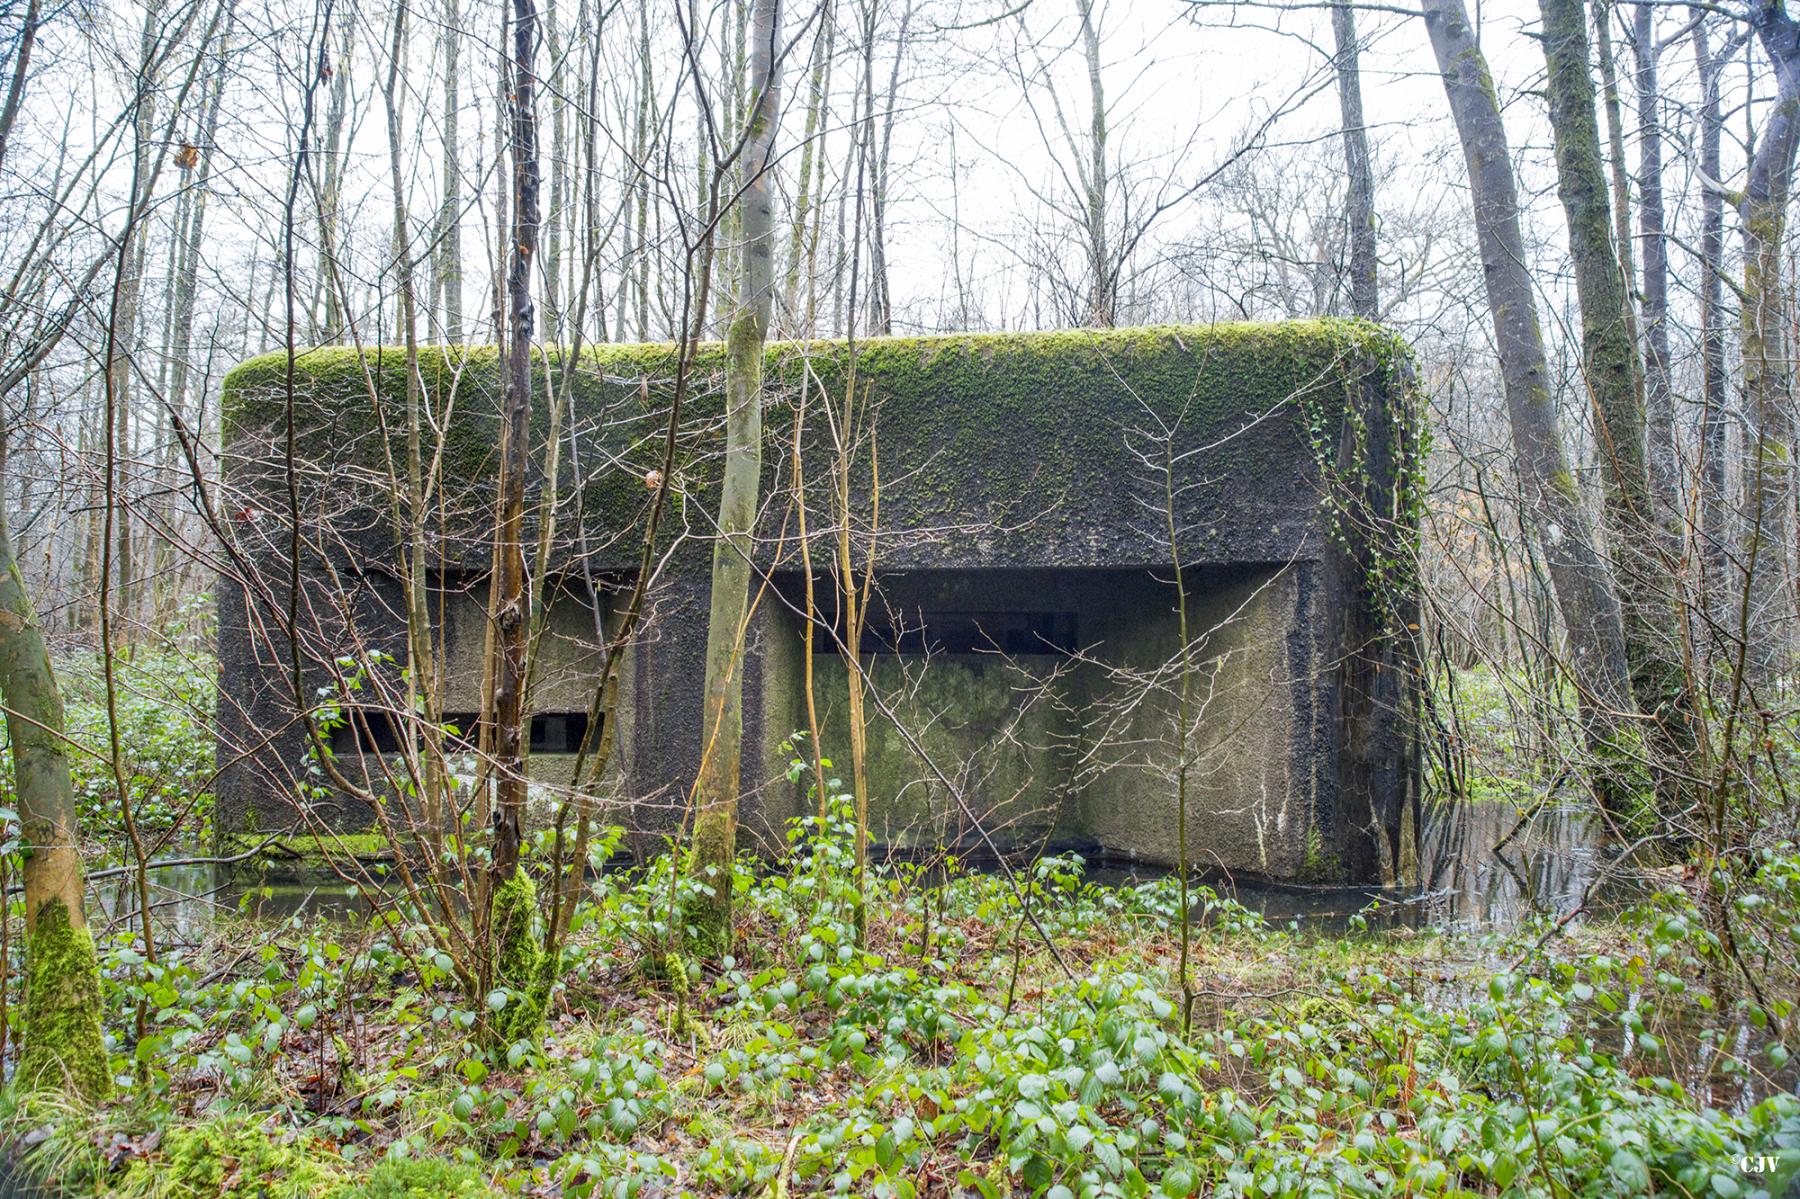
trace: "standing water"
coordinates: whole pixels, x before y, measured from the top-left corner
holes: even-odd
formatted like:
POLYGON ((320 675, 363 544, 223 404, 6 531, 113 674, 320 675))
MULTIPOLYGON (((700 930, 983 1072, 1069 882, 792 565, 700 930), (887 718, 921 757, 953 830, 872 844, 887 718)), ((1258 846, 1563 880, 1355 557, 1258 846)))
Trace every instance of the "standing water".
MULTIPOLYGON (((1294 922, 1323 931, 1344 931, 1356 915, 1367 912, 1371 924, 1462 931, 1507 928, 1533 916, 1563 917, 1583 903, 1602 871, 1596 823, 1580 806, 1545 806, 1525 818, 1509 804, 1485 802, 1438 805, 1428 819, 1420 853, 1420 887, 1386 889, 1364 886, 1287 884, 1217 875, 1206 880, 1218 890, 1279 925, 1294 922)), ((258 868, 200 863, 163 867, 151 872, 151 903, 159 925, 177 940, 198 940, 225 914, 278 920, 301 913, 365 915, 370 909, 369 896, 382 890, 383 865, 359 860, 341 873, 324 865, 280 863, 258 868)), ((134 881, 127 872, 92 884, 102 928, 134 920, 139 902, 134 881)), ((1089 865, 1088 881, 1101 885, 1127 885, 1163 871, 1103 858, 1089 865)))

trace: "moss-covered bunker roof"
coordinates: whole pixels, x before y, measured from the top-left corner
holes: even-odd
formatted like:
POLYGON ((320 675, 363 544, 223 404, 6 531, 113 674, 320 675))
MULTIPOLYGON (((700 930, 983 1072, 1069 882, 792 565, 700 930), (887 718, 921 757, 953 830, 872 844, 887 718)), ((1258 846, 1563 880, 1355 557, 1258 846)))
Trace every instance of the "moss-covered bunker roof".
MULTIPOLYGON (((884 528, 987 529, 959 539, 961 555, 990 564, 1093 564, 1166 559, 1145 519, 1145 450, 1166 437, 1182 460, 1181 524, 1201 560, 1276 560, 1295 551, 1298 527, 1318 514, 1318 449, 1336 442, 1347 399, 1364 379, 1391 387, 1407 349, 1391 332, 1366 322, 1326 319, 1293 322, 867 339, 855 343, 856 380, 878 427, 884 528)), ((646 497, 637 476, 660 459, 660 432, 678 361, 674 345, 584 347, 574 373, 573 409, 592 425, 581 438, 628 468, 584 482, 584 512, 615 527, 641 511, 646 497)), ((303 455, 318 461, 347 456, 374 468, 381 457, 377 428, 402 436, 406 358, 396 347, 364 353, 336 347, 301 351, 295 363, 295 398, 303 455), (365 368, 381 407, 379 423, 365 368)), ((436 409, 454 400, 443 452, 445 480, 490 488, 498 441, 498 355, 493 347, 432 347, 422 352, 422 374, 436 409)), ((843 341, 771 344, 766 352, 770 472, 784 455, 803 382, 810 392, 808 431, 822 430, 818 390, 840 403, 850 352, 843 341)), ((266 459, 285 412, 287 356, 277 351, 239 365, 224 382, 223 419, 227 460, 266 459)), ((688 495, 706 493, 717 451, 723 347, 708 343, 697 357, 679 469, 688 495)), ((920 554, 917 565, 957 565, 942 551, 920 554)), ((548 360, 560 383, 567 359, 553 348, 548 360)), ((539 388, 533 418, 544 428, 544 391, 539 388)))

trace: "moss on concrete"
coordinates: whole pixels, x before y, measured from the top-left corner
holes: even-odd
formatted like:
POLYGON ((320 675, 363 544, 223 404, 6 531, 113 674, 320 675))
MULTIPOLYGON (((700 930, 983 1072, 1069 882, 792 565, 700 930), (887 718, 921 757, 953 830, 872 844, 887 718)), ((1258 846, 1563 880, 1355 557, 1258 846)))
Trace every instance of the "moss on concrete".
POLYGON ((394 848, 385 833, 377 832, 350 832, 321 835, 302 834, 269 842, 265 838, 241 834, 226 835, 222 844, 223 851, 231 856, 260 847, 261 853, 238 864, 241 869, 256 873, 269 866, 322 867, 349 859, 361 862, 392 861, 394 848))
POLYGON ((111 1089, 111 1077, 101 1026, 101 1001, 98 964, 90 931, 72 926, 67 906, 57 897, 40 906, 27 948, 26 991, 23 1024, 23 1050, 16 1077, 26 1087, 64 1087, 90 1102, 104 1098, 111 1089))
MULTIPOLYGON (((1311 444, 1321 436, 1336 440, 1338 423, 1370 370, 1398 378, 1408 358, 1403 344, 1381 327, 1360 321, 1316 320, 1279 323, 873 339, 856 343, 855 379, 879 417, 885 510, 894 528, 922 528, 943 520, 1030 523, 1029 535, 991 548, 1020 558, 1034 546, 1069 545, 1110 529, 1123 533, 1141 513, 1120 479, 1131 470, 1123 433, 1178 421, 1184 446, 1233 437, 1207 464, 1217 483, 1196 489, 1197 501, 1232 522, 1231 499, 1247 500, 1253 509, 1318 498, 1258 486, 1273 479, 1289 485, 1312 469, 1311 444)), ((597 472, 580 497, 589 522, 610 531, 630 526, 650 498, 636 475, 660 463, 661 419, 674 382, 676 356, 668 344, 588 347, 572 365, 556 349, 538 360, 538 371, 573 369, 574 408, 605 428, 594 440, 631 469, 597 472)), ((383 469, 379 429, 398 439, 404 355, 331 348, 303 352, 296 364, 296 412, 303 454, 317 461, 383 469)), ((498 441, 498 360, 489 346, 428 351, 423 373, 440 406, 454 394, 456 415, 447 425, 443 475, 454 486, 492 484, 498 441)), ((225 449, 260 456, 250 439, 278 432, 285 423, 286 358, 276 353, 248 361, 226 376, 223 403, 225 449)), ((794 398, 807 380, 840 398, 852 364, 843 342, 775 343, 767 347, 768 438, 786 444, 794 398)), ((677 480, 689 498, 713 486, 717 427, 723 408, 723 347, 710 343, 697 354, 677 480)), ((823 453, 824 421, 808 425, 823 453)), ((808 473, 822 487, 823 468, 808 473)))
MULTIPOLYGON (((1335 781, 1315 764, 1343 756, 1348 717, 1327 707, 1327 672, 1355 645, 1384 647, 1407 623, 1425 447, 1409 353, 1391 333, 1365 321, 1321 321, 861 340, 774 344, 766 349, 767 510, 755 552, 772 567, 796 568, 788 451, 798 397, 810 396, 805 452, 809 513, 831 512, 830 445, 820 402, 840 403, 852 379, 881 463, 879 567, 886 577, 988 571, 987 577, 1165 571, 1173 553, 1194 570, 1323 563, 1277 615, 1314 624, 1263 628, 1258 650, 1224 679, 1257 694, 1257 716, 1231 715, 1194 809, 1225 861, 1278 875, 1298 869, 1314 818, 1331 818, 1335 781), (1146 454, 1178 461, 1174 548, 1158 513, 1166 493, 1142 463, 1146 454)), ((662 463, 662 436, 678 358, 669 345, 593 346, 571 361, 552 348, 536 367, 571 381, 581 461, 609 468, 583 471, 580 495, 567 494, 548 573, 575 563, 612 575, 636 570, 640 522, 656 495, 638 477, 662 463)), ((395 351, 364 361, 351 349, 319 349, 299 356, 294 387, 305 512, 332 523, 348 560, 385 560, 395 552, 385 498, 371 485, 388 463, 381 422, 398 449, 404 356, 395 351)), ((633 648, 618 736, 634 795, 691 782, 702 717, 698 684, 709 538, 690 537, 672 551, 655 600, 661 634, 633 648)), ((1121 824, 1140 854, 1167 853, 1171 816, 1124 784, 1130 769, 1161 778, 1161 763, 1133 760, 1064 796, 1042 785, 1069 774, 1060 756, 1071 739, 1044 704, 1015 747, 982 752, 981 807, 1040 808, 1020 831, 1105 834, 1121 824)), ((444 527, 429 532, 445 571, 478 574, 491 563, 491 509, 498 430, 498 362, 491 348, 428 351, 424 377, 440 409, 455 394, 443 452, 444 527)), ((280 437, 287 408, 286 358, 279 353, 250 361, 227 376, 224 401, 225 479, 275 513, 287 505, 280 437)), ((766 781, 775 743, 803 724, 796 631, 784 617, 763 632, 792 642, 748 669, 746 727, 763 760, 744 759, 745 784, 769 805, 756 829, 770 830, 801 800, 766 781)), ((671 477, 668 528, 698 528, 715 502, 724 389, 723 347, 699 349, 671 477)), ((955 711, 963 718, 929 727, 930 750, 969 763, 1013 700, 1002 672, 957 668, 916 705, 955 711)), ((960 821, 906 746, 877 727, 875 750, 904 794, 885 797, 883 837, 960 821)), ((480 612, 463 633, 450 627, 452 677, 479 681, 480 612)), ((247 632, 222 617, 221 660, 227 672, 260 672, 247 632)), ((858 446, 849 502, 859 517, 871 511, 870 442, 858 446)), ((831 561, 830 518, 812 520, 815 566, 831 561)), ((828 744, 842 724, 834 696, 822 695, 828 744)), ((1131 659, 1171 652, 1173 633, 1131 659)), ((976 594, 962 608, 1008 607, 976 594)), ((1355 678, 1344 694, 1374 695, 1355 678)))

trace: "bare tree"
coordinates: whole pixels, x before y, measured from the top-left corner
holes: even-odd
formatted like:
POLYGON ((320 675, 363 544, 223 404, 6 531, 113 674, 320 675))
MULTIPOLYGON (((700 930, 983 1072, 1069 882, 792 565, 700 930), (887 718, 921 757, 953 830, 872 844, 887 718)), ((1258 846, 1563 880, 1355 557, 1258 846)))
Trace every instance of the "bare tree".
MULTIPOLYGON (((1636 708, 1647 718, 1665 780, 1683 769, 1682 761, 1694 743, 1681 658, 1685 639, 1677 624, 1684 611, 1668 583, 1675 563, 1664 560, 1650 488, 1644 413, 1644 387, 1624 273, 1613 244, 1590 70, 1584 0, 1540 0, 1559 193, 1567 221, 1581 315, 1583 375, 1592 403, 1606 488, 1605 507, 1615 583, 1621 595, 1622 625, 1636 708)), ((1665 799, 1678 804, 1680 789, 1664 783, 1665 799)))
POLYGON ((1639 128, 1639 230, 1643 268, 1640 328, 1643 333, 1649 476, 1656 526, 1667 553, 1677 560, 1682 556, 1679 494, 1681 486, 1669 328, 1669 271, 1663 175, 1663 138, 1658 63, 1662 46, 1657 43, 1653 7, 1639 4, 1634 15, 1633 34, 1637 68, 1635 75, 1639 128))
POLYGON ((1352 313, 1368 319, 1379 319, 1378 254, 1375 224, 1374 189, 1367 130, 1364 118, 1356 25, 1351 0, 1333 0, 1332 15, 1347 186, 1346 207, 1350 253, 1350 288, 1352 313))
POLYGON ((744 183, 736 202, 743 237, 738 304, 727 334, 725 463, 712 565, 711 607, 708 628, 701 768, 695 785, 694 864, 711 895, 695 919, 702 950, 722 952, 729 947, 732 864, 735 854, 742 746, 743 659, 748 615, 748 588, 761 473, 764 345, 771 317, 774 282, 773 214, 775 142, 780 107, 780 58, 782 26, 780 0, 756 0, 750 18, 750 105, 742 141, 744 183))
MULTIPOLYGON (((532 284, 539 233, 539 171, 535 60, 538 37, 536 0, 513 0, 509 76, 510 95, 512 219, 506 293, 508 303, 502 381, 502 438, 494 534, 495 573, 490 595, 493 642, 492 735, 496 773, 490 889, 496 946, 495 978, 522 994, 535 982, 536 957, 511 948, 530 938, 536 895, 520 868, 527 794, 527 694, 529 674, 528 597, 524 550, 525 484, 530 469, 533 344, 535 313, 532 284)), ((507 1018, 512 1031, 530 1032, 537 1020, 507 1018)))
POLYGON ((442 49, 443 103, 441 118, 443 148, 442 187, 435 247, 433 293, 442 305, 441 339, 453 345, 463 338, 461 224, 462 220, 460 115, 461 99, 461 37, 459 0, 443 0, 442 26, 439 37, 442 49))
POLYGON ((1800 129, 1800 25, 1787 14, 1785 0, 1755 0, 1749 13, 1752 27, 1773 69, 1778 94, 1758 139, 1743 190, 1734 197, 1745 242, 1741 321, 1745 405, 1750 441, 1745 467, 1748 496, 1745 539, 1742 547, 1743 599, 1737 627, 1750 677, 1766 682, 1783 667, 1792 644, 1792 602, 1785 589, 1792 511, 1789 494, 1792 478, 1791 376, 1787 359, 1781 251, 1800 129))
MULTIPOLYGON (((1723 196, 1718 188, 1702 187, 1700 197, 1700 240, 1699 331, 1702 379, 1699 558, 1701 571, 1701 601, 1704 613, 1715 621, 1720 617, 1731 535, 1727 492, 1729 443, 1726 404, 1726 342, 1723 311, 1724 253, 1723 196)), ((1723 62, 1732 53, 1728 46, 1715 53, 1709 46, 1708 23, 1703 13, 1697 13, 1693 25, 1694 50, 1701 97, 1697 120, 1700 134, 1699 170, 1708 180, 1721 178, 1720 74, 1723 62)))
POLYGON ((1620 607, 1572 473, 1548 383, 1548 367, 1520 220, 1521 210, 1511 155, 1490 73, 1461 0, 1425 0, 1424 16, 1464 151, 1490 311, 1493 320, 1513 447, 1521 477, 1523 507, 1543 550, 1572 649, 1570 668, 1578 686, 1588 742, 1603 764, 1596 778, 1604 805, 1622 816, 1632 802, 1629 784, 1603 765, 1620 757, 1622 732, 1633 706, 1620 607))
MULTIPOLYGON (((24 1040, 17 1076, 26 1086, 67 1083, 70 1090, 92 1100, 110 1091, 111 1080, 100 1020, 102 1007, 99 968, 86 920, 83 874, 61 694, 38 616, 24 587, 4 506, 0 506, 0 669, 0 701, 4 702, 21 828, 30 852, 24 858, 27 992, 23 1022, 24 1040)), ((0 486, 6 482, 6 439, 0 435, 0 486)), ((17 61, 20 74, 29 55, 28 49, 17 61)))

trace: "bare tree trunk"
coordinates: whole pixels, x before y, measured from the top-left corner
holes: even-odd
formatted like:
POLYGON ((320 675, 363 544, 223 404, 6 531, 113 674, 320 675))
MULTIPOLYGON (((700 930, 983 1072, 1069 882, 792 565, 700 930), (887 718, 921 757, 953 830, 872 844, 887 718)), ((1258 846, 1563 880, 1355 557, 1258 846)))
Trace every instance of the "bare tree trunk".
POLYGON ((327 282, 332 272, 325 258, 338 243, 338 226, 342 218, 342 187, 347 150, 344 139, 349 107, 355 10, 347 6, 344 12, 340 50, 336 63, 330 67, 332 74, 320 159, 323 167, 318 202, 320 233, 313 301, 308 310, 313 322, 310 337, 316 344, 341 338, 347 320, 336 291, 327 282))
MULTIPOLYGON (((26 980, 22 1052, 15 1077, 24 1087, 61 1085, 88 1099, 102 1098, 112 1085, 101 1028, 100 976, 94 946, 85 920, 83 871, 78 845, 77 814, 64 734, 64 709, 46 641, 17 563, 5 504, 0 501, 0 698, 4 703, 23 841, 22 866, 27 933, 26 980)), ((0 497, 4 497, 7 481, 5 436, 0 432, 0 497)))
MULTIPOLYGON (((714 171, 709 150, 709 132, 705 112, 697 112, 695 117, 697 154, 695 185, 695 211, 706 211, 715 184, 714 171)), ((700 247, 700 275, 712 281, 715 270, 723 271, 724 265, 720 260, 720 248, 716 237, 706 239, 700 247)), ((714 292, 701 307, 711 311, 725 286, 714 281, 714 292)), ((720 233, 726 232, 729 211, 720 218, 720 233)))
POLYGON ((211 80, 197 142, 200 157, 192 187, 193 202, 183 234, 171 320, 173 334, 168 404, 176 412, 184 411, 191 368, 192 336, 200 258, 204 241, 204 223, 219 119, 227 76, 231 37, 235 26, 235 0, 227 0, 226 21, 220 42, 220 60, 211 80))
POLYGON ((874 173, 875 41, 878 13, 878 0, 863 0, 861 7, 860 70, 852 108, 856 123, 851 143, 856 185, 848 199, 855 207, 852 235, 844 245, 850 260, 852 284, 844 318, 844 335, 854 337, 858 331, 870 332, 870 320, 879 315, 873 302, 869 302, 863 323, 858 322, 857 299, 862 298, 858 285, 863 254, 870 241, 864 218, 868 184, 874 173))
POLYGON ((454 345, 463 338, 462 288, 463 274, 460 228, 462 206, 459 132, 460 100, 460 19, 457 0, 443 0, 443 29, 441 35, 443 49, 444 97, 441 117, 443 133, 443 181, 435 259, 437 267, 433 290, 442 305, 441 341, 454 345))
POLYGON ((893 315, 886 240, 886 211, 892 138, 895 124, 898 85, 914 13, 914 4, 909 0, 902 15, 885 95, 880 151, 873 159, 871 178, 870 264, 871 268, 871 333, 880 336, 891 335, 893 315))
MULTIPOLYGON (((832 264, 832 335, 841 337, 851 333, 855 314, 845 311, 845 268, 853 255, 860 257, 860 249, 854 249, 846 239, 846 212, 852 201, 861 199, 851 196, 851 188, 839 184, 835 207, 832 264)), ((862 139, 860 122, 856 132, 847 140, 845 162, 840 181, 847 180, 853 175, 860 179, 862 174, 856 165, 861 161, 862 139)), ((853 85, 851 99, 851 115, 855 119, 864 93, 853 85)))
POLYGON ((1371 320, 1379 319, 1378 264, 1372 171, 1360 84, 1359 51, 1352 0, 1333 0, 1332 13, 1347 185, 1346 210, 1350 256, 1350 285, 1352 314, 1371 320))
MULTIPOLYGON (((582 167, 580 193, 584 240, 576 299, 577 309, 581 314, 573 328, 573 340, 577 342, 586 334, 587 312, 593 312, 594 341, 601 342, 608 340, 604 274, 601 268, 602 249, 611 239, 611 229, 602 234, 600 151, 599 147, 601 78, 601 54, 604 15, 600 15, 600 28, 590 27, 589 9, 583 6, 577 41, 589 47, 583 109, 580 115, 582 167)), ((623 221, 629 212, 629 194, 618 209, 617 221, 623 221)), ((626 289, 622 277, 619 288, 622 297, 626 289)))
POLYGON ((624 342, 627 337, 627 316, 631 314, 630 336, 640 343, 649 340, 650 292, 650 221, 652 200, 649 158, 653 148, 651 130, 654 123, 655 95, 648 8, 639 13, 637 45, 638 67, 631 150, 632 180, 621 209, 626 232, 621 268, 613 339, 624 342))
MULTIPOLYGON (((1729 441, 1726 408, 1726 340, 1723 313, 1723 199, 1716 188, 1703 185, 1700 192, 1701 220, 1700 255, 1701 259, 1700 322, 1703 414, 1700 482, 1701 520, 1699 554, 1703 610, 1715 620, 1721 618, 1730 543, 1730 507, 1727 494, 1729 441)), ((1699 116, 1701 174, 1714 181, 1720 178, 1723 123, 1720 111, 1720 59, 1709 48, 1705 15, 1696 14, 1693 37, 1702 97, 1699 116)))
POLYGON ((1644 347, 1649 481, 1655 523, 1672 560, 1680 560, 1682 551, 1679 471, 1668 321, 1668 253, 1663 186, 1661 104, 1653 8, 1639 4, 1633 17, 1637 67, 1636 84, 1639 118, 1639 221, 1643 262, 1641 320, 1644 347))
POLYGON ((410 0, 402 0, 396 5, 387 69, 382 86, 387 125, 392 213, 392 248, 400 331, 405 357, 406 471, 404 505, 395 503, 395 528, 403 531, 399 567, 406 598, 408 646, 407 710, 419 714, 422 736, 422 842, 435 863, 446 827, 442 783, 442 737, 426 563, 428 502, 424 462, 424 387, 420 370, 415 267, 403 161, 403 121, 400 88, 410 0))
POLYGON ((567 209, 567 133, 566 106, 563 99, 562 41, 558 27, 555 0, 545 0, 541 24, 546 52, 547 69, 545 90, 550 110, 549 185, 548 204, 542 220, 543 265, 539 273, 542 291, 540 306, 543 316, 544 336, 551 345, 566 343, 565 318, 566 299, 561 287, 561 276, 564 259, 564 227, 567 209))
POLYGON ((703 952, 722 952, 730 945, 730 906, 742 745, 742 666, 748 607, 748 589, 761 468, 764 347, 772 310, 775 139, 780 113, 778 46, 781 24, 780 0, 756 0, 750 18, 750 105, 744 137, 743 178, 738 207, 744 239, 740 255, 739 303, 727 335, 726 457, 712 567, 712 587, 706 658, 704 735, 700 772, 695 788, 694 867, 711 896, 694 918, 703 952))
POLYGON ((1623 123, 1616 60, 1611 34, 1611 0, 1594 0, 1593 18, 1597 52, 1602 84, 1602 104, 1605 116, 1608 146, 1608 164, 1610 171, 1613 230, 1625 288, 1629 292, 1636 288, 1636 268, 1631 236, 1629 189, 1623 133, 1623 123))
POLYGON ((826 0, 820 10, 820 27, 815 36, 809 75, 809 88, 790 239, 784 299, 789 321, 795 325, 797 335, 810 337, 816 332, 812 324, 816 301, 816 222, 812 210, 821 203, 813 176, 824 159, 822 144, 836 29, 834 4, 826 0), (805 284, 805 301, 800 300, 803 271, 805 284))
POLYGON ((1752 24, 1776 74, 1777 96, 1761 134, 1738 207, 1744 238, 1744 280, 1741 317, 1747 423, 1751 440, 1746 462, 1747 530, 1742 552, 1746 575, 1740 632, 1746 643, 1746 665, 1751 679, 1768 680, 1782 670, 1791 641, 1791 605, 1783 583, 1791 543, 1789 495, 1793 441, 1790 413, 1790 378, 1785 346, 1781 248, 1800 126, 1800 25, 1786 14, 1784 0, 1764 0, 1752 12, 1752 24))
POLYGON ((1605 506, 1615 580, 1620 593, 1626 651, 1637 710, 1650 719, 1648 733, 1658 761, 1658 785, 1666 818, 1677 817, 1686 803, 1685 788, 1675 785, 1695 741, 1683 663, 1682 604, 1670 561, 1665 560, 1649 486, 1642 379, 1625 276, 1613 247, 1589 63, 1583 0, 1540 0, 1559 191, 1567 221, 1581 315, 1584 374, 1592 402, 1606 488, 1605 506))
POLYGON ((11 134, 20 110, 30 72, 32 58, 42 21, 41 0, 28 0, 13 54, 12 70, 4 105, 0 110, 0 165, 4 164, 11 134))
POLYGON ((1089 162, 1081 173, 1085 190, 1084 209, 1090 277, 1087 324, 1108 328, 1117 322, 1118 272, 1109 243, 1108 115, 1102 77, 1100 43, 1091 0, 1078 0, 1084 58, 1088 76, 1090 96, 1089 162))
POLYGON ((619 288, 615 298, 614 341, 624 342, 630 329, 631 336, 640 343, 648 338, 648 257, 649 179, 648 162, 653 84, 649 37, 649 17, 647 8, 638 14, 637 52, 638 56, 637 88, 632 112, 631 181, 621 204, 625 239, 620 259, 619 288), (633 325, 627 326, 628 313, 636 316, 633 325))
POLYGON ((1614 777, 1618 735, 1633 707, 1620 610, 1570 467, 1548 380, 1548 367, 1521 225, 1521 207, 1505 130, 1491 76, 1461 0, 1424 0, 1424 17, 1465 154, 1470 181, 1474 219, 1499 354, 1503 387, 1522 487, 1521 512, 1539 537, 1571 648, 1569 668, 1577 685, 1586 739, 1600 765, 1596 782, 1603 804, 1621 808, 1630 800, 1629 788, 1614 777))
POLYGON ((527 603, 523 535, 525 481, 529 471, 532 392, 531 369, 535 314, 531 284, 537 247, 539 174, 534 71, 537 15, 534 0, 513 0, 511 100, 512 213, 510 267, 506 281, 508 316, 502 383, 503 427, 495 533, 496 575, 490 599, 495 636, 494 754, 497 777, 492 874, 496 890, 511 879, 518 867, 527 794, 526 715, 524 708, 528 670, 527 603))
MULTIPOLYGON (((123 275, 117 282, 116 332, 120 351, 108 364, 115 469, 107 481, 111 491, 114 550, 112 569, 116 598, 115 609, 122 622, 123 643, 134 641, 139 587, 132 514, 132 483, 135 458, 133 386, 142 334, 142 293, 147 264, 147 240, 136 218, 126 221, 126 242, 118 252, 123 275)), ((154 63, 158 39, 163 35, 161 0, 146 7, 140 41, 136 99, 134 103, 132 180, 135 184, 148 177, 156 136, 154 63)))
MULTIPOLYGON (((507 284, 513 252, 509 245, 511 203, 515 198, 510 189, 500 188, 497 192, 494 218, 492 224, 493 238, 488 248, 491 254, 491 288, 488 303, 494 343, 505 346, 509 337, 507 284)), ((510 87, 513 65, 508 47, 512 34, 512 7, 503 1, 500 6, 502 21, 501 34, 496 47, 498 76, 510 87)), ((512 143, 513 134, 508 130, 516 107, 511 103, 500 103, 495 106, 494 121, 496 155, 512 143)))

